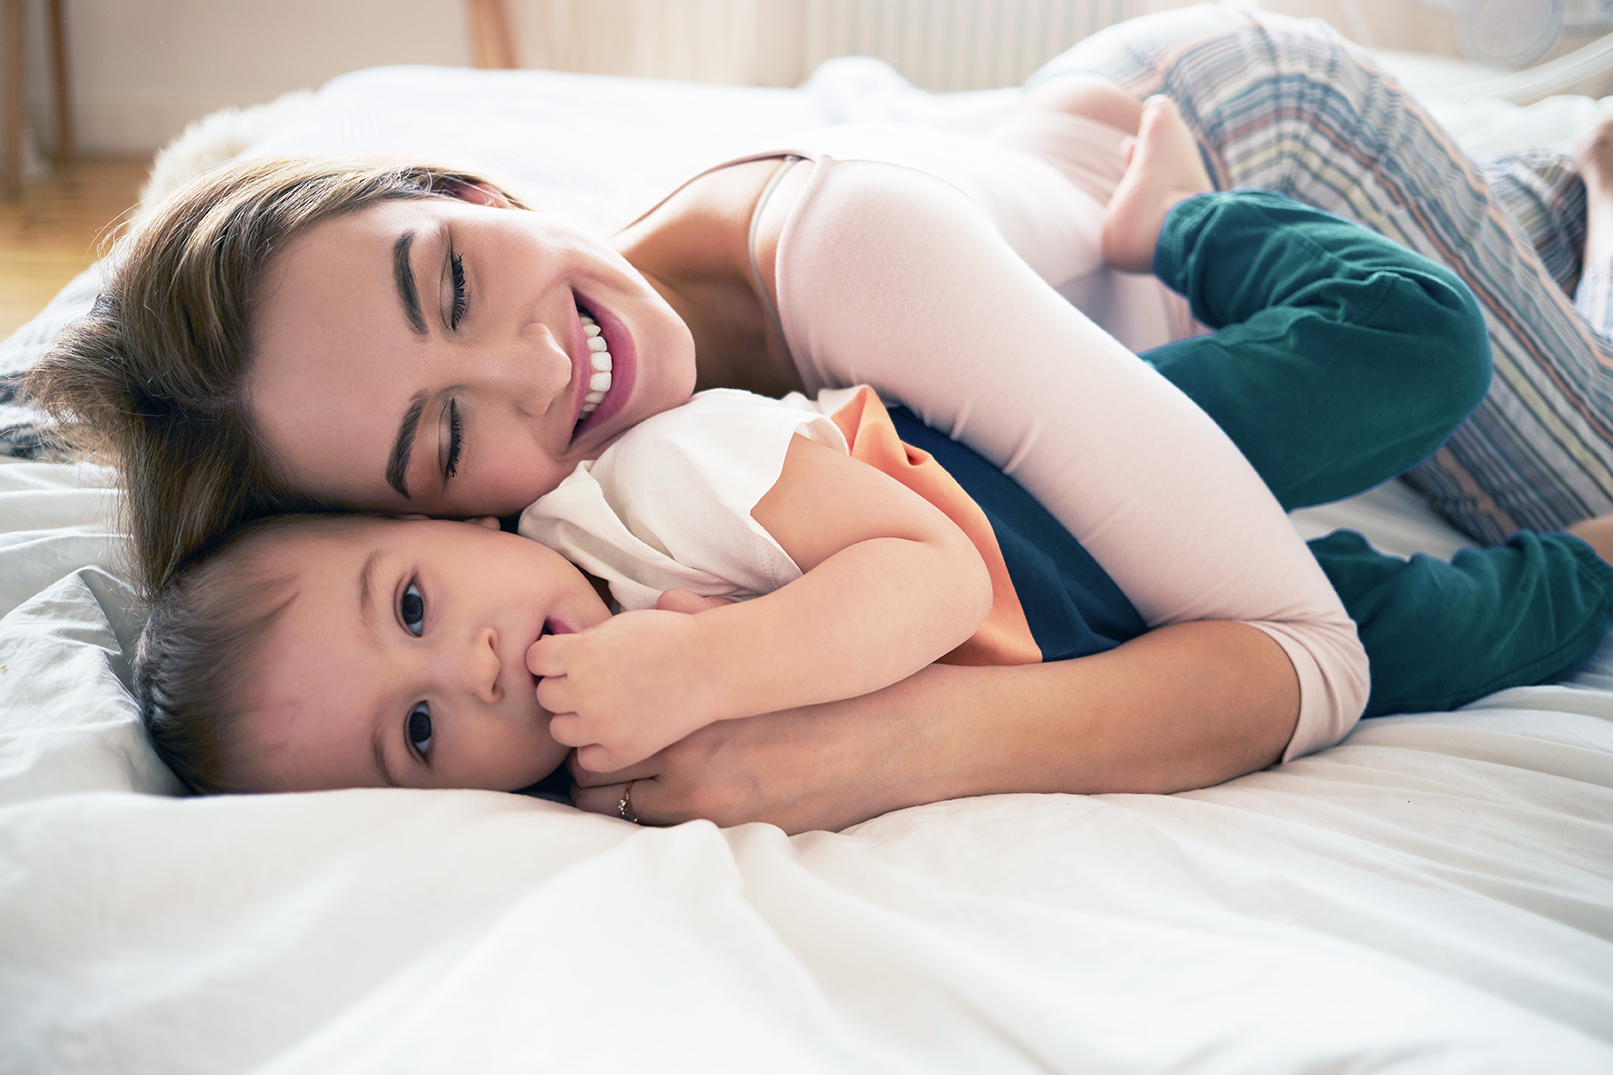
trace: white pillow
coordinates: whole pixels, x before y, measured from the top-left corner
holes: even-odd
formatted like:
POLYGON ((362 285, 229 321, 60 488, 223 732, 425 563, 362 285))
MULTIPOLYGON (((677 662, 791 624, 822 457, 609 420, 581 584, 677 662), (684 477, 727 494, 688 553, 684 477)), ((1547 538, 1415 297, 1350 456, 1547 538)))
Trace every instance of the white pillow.
POLYGON ((184 790, 147 743, 129 687, 127 659, 144 620, 140 604, 128 585, 97 567, 81 567, 0 618, 0 713, 0 805, 89 790, 179 794, 184 790))

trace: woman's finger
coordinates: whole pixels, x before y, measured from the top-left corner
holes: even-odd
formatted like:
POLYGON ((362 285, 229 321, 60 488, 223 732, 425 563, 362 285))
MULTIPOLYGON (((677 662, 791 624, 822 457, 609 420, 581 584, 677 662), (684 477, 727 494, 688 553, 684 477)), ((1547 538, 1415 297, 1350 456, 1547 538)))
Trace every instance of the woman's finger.
POLYGON ((635 820, 640 824, 655 824, 654 804, 656 785, 652 779, 637 779, 589 788, 574 786, 572 792, 574 802, 577 807, 586 811, 604 815, 621 817, 626 820, 635 820))

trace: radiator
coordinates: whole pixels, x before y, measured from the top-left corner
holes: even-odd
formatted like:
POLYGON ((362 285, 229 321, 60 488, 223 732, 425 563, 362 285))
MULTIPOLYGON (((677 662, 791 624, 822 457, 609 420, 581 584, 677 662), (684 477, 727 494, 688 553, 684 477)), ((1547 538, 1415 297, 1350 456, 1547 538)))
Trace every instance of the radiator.
POLYGON ((1049 59, 1087 35, 1130 16, 1139 5, 1129 0, 807 0, 804 6, 803 60, 808 68, 829 57, 851 54, 871 55, 890 63, 915 85, 937 92, 1017 85, 1049 59))
POLYGON ((861 53, 886 60, 917 86, 937 92, 1017 85, 1045 61, 1095 30, 1161 5, 1144 0, 517 0, 512 9, 522 64, 553 69, 737 84, 798 85, 822 59, 861 53))

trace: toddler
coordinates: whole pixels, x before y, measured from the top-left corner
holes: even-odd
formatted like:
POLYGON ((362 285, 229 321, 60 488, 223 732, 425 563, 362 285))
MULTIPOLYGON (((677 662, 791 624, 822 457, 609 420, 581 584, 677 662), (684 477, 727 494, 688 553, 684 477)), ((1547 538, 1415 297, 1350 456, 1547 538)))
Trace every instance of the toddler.
POLYGON ((911 674, 971 637, 992 607, 991 580, 978 548, 939 509, 873 468, 805 437, 791 440, 781 475, 751 513, 804 575, 761 600, 710 607, 689 592, 668 595, 667 607, 707 609, 700 615, 650 608, 613 618, 588 578, 558 554, 496 525, 355 515, 275 517, 249 526, 173 582, 153 610, 136 656, 136 683, 144 718, 161 755, 189 785, 204 791, 256 791, 385 786, 522 789, 555 770, 573 745, 582 764, 603 770, 641 759, 708 722, 867 693, 911 674), (539 679, 554 659, 542 642, 573 635, 590 638, 588 650, 565 655, 566 673, 539 679), (832 487, 834 512, 824 514, 818 491, 832 487))

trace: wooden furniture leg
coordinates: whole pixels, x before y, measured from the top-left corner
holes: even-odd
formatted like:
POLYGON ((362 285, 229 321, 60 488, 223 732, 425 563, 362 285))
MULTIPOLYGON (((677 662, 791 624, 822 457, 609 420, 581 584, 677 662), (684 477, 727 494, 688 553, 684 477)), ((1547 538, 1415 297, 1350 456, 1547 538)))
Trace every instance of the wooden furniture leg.
POLYGON ((514 68, 518 66, 505 0, 466 0, 468 17, 470 22, 472 50, 477 67, 486 69, 499 68, 514 68))
POLYGON ((4 0, 4 36, 6 44, 3 115, 0 119, 0 140, 3 144, 5 173, 4 178, 4 198, 9 201, 16 201, 21 195, 21 160, 26 87, 25 68, 26 42, 26 0, 4 0))
POLYGON ((74 156, 73 117, 70 98, 67 49, 65 37, 64 0, 49 0, 49 31, 53 56, 54 84, 54 102, 57 126, 57 159, 61 162, 71 161, 74 156))

